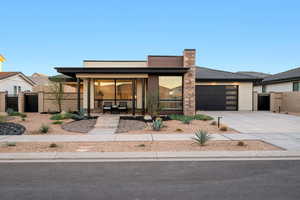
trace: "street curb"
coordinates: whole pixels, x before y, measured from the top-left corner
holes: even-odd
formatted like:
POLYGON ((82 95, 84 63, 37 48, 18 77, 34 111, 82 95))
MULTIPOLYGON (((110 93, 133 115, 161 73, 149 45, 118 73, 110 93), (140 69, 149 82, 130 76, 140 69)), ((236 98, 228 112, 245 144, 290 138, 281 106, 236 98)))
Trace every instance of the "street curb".
POLYGON ((92 161, 158 161, 164 161, 196 160, 263 160, 268 160, 273 159, 277 160, 288 159, 300 159, 300 151, 234 151, 236 152, 228 151, 208 151, 204 152, 194 151, 189 152, 68 152, 34 153, 0 153, 0 162, 13 161, 22 161, 26 162, 35 161, 54 161, 61 162, 75 160, 79 162, 92 161))

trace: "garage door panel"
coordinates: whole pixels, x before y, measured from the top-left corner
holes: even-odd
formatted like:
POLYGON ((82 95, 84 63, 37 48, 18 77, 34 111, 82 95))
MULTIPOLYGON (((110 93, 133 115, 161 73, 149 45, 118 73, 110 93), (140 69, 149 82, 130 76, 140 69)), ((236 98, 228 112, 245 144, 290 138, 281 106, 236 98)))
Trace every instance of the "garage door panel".
POLYGON ((226 85, 197 85, 196 88, 196 109, 199 110, 216 110, 214 111, 221 110, 237 110, 238 104, 238 86, 226 85))

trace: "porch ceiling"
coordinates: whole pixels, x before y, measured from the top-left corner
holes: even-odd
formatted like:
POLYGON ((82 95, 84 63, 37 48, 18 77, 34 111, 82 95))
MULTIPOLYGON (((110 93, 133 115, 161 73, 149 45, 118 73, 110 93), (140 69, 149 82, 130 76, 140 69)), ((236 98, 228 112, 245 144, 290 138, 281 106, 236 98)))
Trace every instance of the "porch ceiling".
POLYGON ((76 74, 89 74, 93 73, 102 74, 149 74, 170 75, 182 74, 186 73, 189 69, 190 68, 180 66, 182 67, 119 67, 107 68, 103 67, 99 68, 93 67, 87 68, 89 67, 56 67, 57 72, 76 78, 76 74))

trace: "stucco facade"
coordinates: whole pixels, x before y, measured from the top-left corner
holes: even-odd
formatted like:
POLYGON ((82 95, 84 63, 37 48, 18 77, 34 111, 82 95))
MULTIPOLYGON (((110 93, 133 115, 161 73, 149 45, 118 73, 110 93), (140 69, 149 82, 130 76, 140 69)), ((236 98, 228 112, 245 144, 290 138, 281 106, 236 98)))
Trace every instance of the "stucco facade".
POLYGON ((95 61, 97 60, 90 61, 86 60, 88 61, 84 61, 83 64, 84 67, 147 67, 147 61, 95 61))

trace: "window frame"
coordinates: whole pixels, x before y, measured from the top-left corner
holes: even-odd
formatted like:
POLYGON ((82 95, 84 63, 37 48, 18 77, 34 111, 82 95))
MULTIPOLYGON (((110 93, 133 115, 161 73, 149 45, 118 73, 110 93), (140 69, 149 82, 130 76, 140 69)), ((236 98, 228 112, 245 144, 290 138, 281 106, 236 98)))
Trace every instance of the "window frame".
POLYGON ((295 92, 299 92, 300 90, 300 81, 296 81, 294 82, 293 83, 293 91, 295 92))
POLYGON ((161 76, 158 76, 158 102, 159 106, 160 106, 162 102, 181 102, 181 107, 179 108, 162 108, 163 111, 183 111, 183 107, 184 91, 184 76, 182 75, 165 75, 161 76), (161 99, 160 96, 160 83, 159 78, 162 77, 181 77, 181 99, 161 99))

